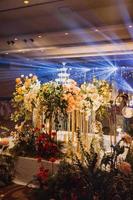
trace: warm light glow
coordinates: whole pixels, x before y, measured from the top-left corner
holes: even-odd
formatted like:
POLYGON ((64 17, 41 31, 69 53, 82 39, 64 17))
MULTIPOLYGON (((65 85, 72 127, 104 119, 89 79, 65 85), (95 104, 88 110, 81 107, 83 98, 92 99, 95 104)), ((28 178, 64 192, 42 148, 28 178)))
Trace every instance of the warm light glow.
POLYGON ((24 4, 29 4, 29 1, 28 0, 24 0, 24 4))
POLYGON ((38 38, 42 38, 41 34, 40 36, 39 34, 38 38))
POLYGON ((120 127, 118 127, 117 130, 118 133, 121 133, 122 132, 122 128, 120 127))

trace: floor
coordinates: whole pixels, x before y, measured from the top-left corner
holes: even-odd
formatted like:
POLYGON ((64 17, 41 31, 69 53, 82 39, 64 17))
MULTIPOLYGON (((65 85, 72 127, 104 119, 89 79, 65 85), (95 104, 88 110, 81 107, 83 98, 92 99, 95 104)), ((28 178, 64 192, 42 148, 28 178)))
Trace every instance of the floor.
POLYGON ((0 191, 0 200, 30 200, 27 196, 28 190, 29 189, 23 186, 12 184, 6 187, 1 188, 0 191))

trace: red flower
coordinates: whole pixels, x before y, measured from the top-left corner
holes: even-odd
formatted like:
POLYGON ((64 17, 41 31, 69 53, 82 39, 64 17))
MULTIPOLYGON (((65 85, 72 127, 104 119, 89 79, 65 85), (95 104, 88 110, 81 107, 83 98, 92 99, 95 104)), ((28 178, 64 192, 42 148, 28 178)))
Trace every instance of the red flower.
POLYGON ((54 138, 57 134, 56 131, 52 131, 51 134, 54 138))
POLYGON ((37 158, 38 163, 40 163, 42 160, 42 158, 40 157, 37 158))
POLYGON ((50 142, 46 142, 44 145, 44 149, 47 150, 51 147, 51 143, 50 142))
POLYGON ((56 158, 52 157, 48 160, 53 163, 56 161, 56 158))
POLYGON ((34 130, 36 132, 40 131, 40 129, 36 127, 34 130))
POLYGON ((48 178, 48 173, 44 171, 42 171, 38 173, 37 176, 39 178, 45 180, 48 178))
POLYGON ((57 144, 53 143, 52 146, 52 147, 57 148, 57 144))
POLYGON ((42 142, 45 138, 45 134, 41 134, 37 139, 38 142, 42 142))
POLYGON ((42 180, 46 180, 48 178, 48 174, 49 170, 48 169, 44 169, 44 167, 42 165, 39 169, 39 172, 37 173, 37 177, 42 180))

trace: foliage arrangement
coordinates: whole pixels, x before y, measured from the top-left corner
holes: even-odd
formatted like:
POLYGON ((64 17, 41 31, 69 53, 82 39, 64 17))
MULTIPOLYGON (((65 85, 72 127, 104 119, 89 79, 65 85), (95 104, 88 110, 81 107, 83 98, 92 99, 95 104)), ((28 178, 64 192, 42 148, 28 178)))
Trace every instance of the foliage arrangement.
MULTIPOLYGON (((63 91, 63 86, 58 84, 55 82, 47 82, 49 83, 42 84, 40 90, 39 94, 38 95, 38 99, 40 107, 40 113, 45 113, 44 116, 44 123, 48 119, 52 120, 52 117, 54 117, 54 121, 56 126, 56 130, 58 130, 59 118, 58 120, 59 116, 67 117, 67 113, 66 110, 68 105, 67 101, 63 98, 64 90, 63 91)), ((51 120, 50 123, 52 123, 51 120)))
POLYGON ((10 184, 12 180, 14 175, 14 158, 10 155, 0 155, 0 187, 2 187, 9 184, 9 182, 10 184))
POLYGON ((85 83, 81 85, 81 92, 82 100, 80 104, 80 110, 82 110, 86 112, 87 116, 90 116, 93 110, 94 111, 96 112, 102 105, 102 107, 107 106, 111 99, 111 88, 109 84, 104 80, 98 80, 94 78, 92 82, 93 83, 85 83))
MULTIPOLYGON (((29 127, 28 123, 27 125, 21 126, 22 127, 17 127, 17 131, 16 132, 12 132, 12 134, 14 137, 14 141, 15 145, 14 146, 10 151, 13 155, 18 156, 40 157, 41 157, 45 159, 48 159, 52 157, 59 158, 63 156, 62 149, 63 148, 63 144, 60 142, 59 141, 57 145, 56 138, 56 132, 51 132, 51 134, 48 134, 43 127, 42 129, 37 128, 29 127)), ((44 128, 44 125, 43 126, 44 128)))
POLYGON ((28 121, 32 120, 32 112, 35 105, 36 107, 35 101, 36 103, 37 94, 40 88, 40 83, 37 78, 36 76, 32 76, 34 77, 30 77, 18 78, 16 80, 16 89, 14 93, 13 92, 13 97, 12 104, 14 109, 14 113, 11 115, 11 119, 15 122, 19 122, 28 121))
POLYGON ((80 146, 83 156, 83 160, 79 159, 77 155, 73 155, 72 163, 70 163, 66 160, 62 161, 59 168, 58 173, 49 178, 44 176, 44 181, 42 187, 38 189, 34 189, 31 194, 33 194, 36 200, 48 199, 63 200, 104 200, 126 200, 124 199, 133 200, 133 175, 131 165, 127 161, 123 160, 121 156, 125 151, 126 147, 131 145, 132 139, 130 136, 125 135, 116 145, 112 146, 112 152, 109 154, 105 154, 102 159, 95 151, 93 147, 93 143, 92 141, 90 152, 87 152, 82 145, 82 141, 80 142, 80 146))
POLYGON ((36 76, 20 78, 16 78, 16 90, 13 96, 13 102, 14 112, 12 115, 12 119, 16 122, 23 121, 32 120, 34 109, 38 109, 38 115, 44 113, 44 123, 48 119, 52 119, 52 116, 56 116, 55 119, 55 124, 58 124, 58 115, 66 116, 68 112, 72 112, 74 110, 79 110, 85 112, 87 116, 91 115, 92 110, 96 111, 102 106, 107 106, 111 99, 111 87, 106 81, 102 80, 93 79, 92 83, 85 83, 78 88, 76 81, 71 81, 71 83, 67 85, 62 85, 55 82, 49 82, 41 85, 36 76))
POLYGON ((9 134, 9 129, 7 127, 1 126, 0 127, 0 137, 3 138, 8 136, 9 134))
POLYGON ((85 112, 87 117, 92 113, 92 111, 96 112, 102 105, 107 106, 110 99, 110 93, 111 89, 109 85, 106 81, 102 81, 94 79, 92 83, 84 84, 78 87, 76 82, 72 80, 70 84, 66 85, 62 85, 55 82, 49 82, 41 85, 36 76, 29 76, 29 77, 16 78, 16 89, 14 93, 12 102, 14 109, 14 111, 11 117, 14 122, 17 123, 17 131, 13 135, 15 138, 15 146, 13 150, 15 152, 17 152, 17 155, 24 155, 29 156, 37 154, 37 150, 38 148, 41 155, 44 150, 45 154, 44 158, 45 157, 53 156, 53 152, 57 152, 55 154, 60 154, 59 141, 58 146, 51 136, 52 128, 52 123, 54 124, 53 129, 57 131, 59 130, 59 120, 67 118, 67 114, 75 110, 78 110, 82 112, 85 112), (42 124, 44 123, 50 127, 46 129, 48 133, 43 134, 42 130, 42 124), (30 126, 40 128, 39 133, 35 133, 30 126), (43 140, 40 142, 36 141, 43 140), (44 143, 46 144, 44 148, 44 143), (48 155, 46 156, 46 151, 48 155))

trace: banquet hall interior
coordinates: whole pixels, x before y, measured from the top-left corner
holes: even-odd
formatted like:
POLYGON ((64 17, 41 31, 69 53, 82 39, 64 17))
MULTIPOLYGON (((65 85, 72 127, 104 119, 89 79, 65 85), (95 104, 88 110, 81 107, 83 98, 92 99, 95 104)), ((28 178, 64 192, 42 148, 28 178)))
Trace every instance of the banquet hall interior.
POLYGON ((0 200, 133 200, 133 144, 133 0, 1 0, 0 3, 0 200))

